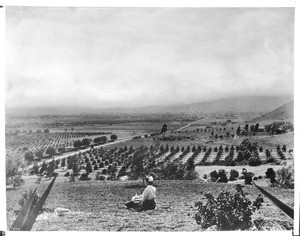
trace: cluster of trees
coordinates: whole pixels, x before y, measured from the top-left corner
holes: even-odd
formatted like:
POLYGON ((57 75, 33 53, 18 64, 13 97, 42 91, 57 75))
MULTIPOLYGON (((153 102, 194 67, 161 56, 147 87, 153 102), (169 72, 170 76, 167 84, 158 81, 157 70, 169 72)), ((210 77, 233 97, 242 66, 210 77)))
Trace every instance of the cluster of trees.
POLYGON ((89 146, 91 142, 91 139, 85 138, 81 140, 76 140, 73 144, 74 148, 79 148, 83 146, 89 146))
POLYGON ((243 136, 252 135, 256 135, 259 129, 259 123, 254 124, 256 125, 252 124, 249 127, 249 124, 245 124, 245 127, 244 125, 243 130, 239 125, 236 132, 236 133, 238 136, 243 135, 243 136))
POLYGON ((272 186, 278 186, 282 188, 289 188, 294 189, 294 169, 292 165, 290 165, 286 167, 283 167, 275 172, 273 168, 268 168, 266 172, 265 171, 266 177, 266 178, 270 179, 270 184, 271 182, 272 186))
MULTIPOLYGON (((76 140, 73 145, 75 149, 76 148, 80 148, 84 146, 88 146, 90 145, 92 140, 87 138, 85 138, 81 140, 76 140)), ((108 142, 108 140, 106 136, 100 136, 102 137, 97 137, 93 139, 94 144, 103 144, 107 142, 108 142)), ((113 134, 110 136, 110 140, 113 141, 117 140, 118 136, 115 134, 113 134)))
POLYGON ((293 131, 294 129, 294 127, 292 123, 290 122, 286 122, 282 121, 280 122, 274 122, 268 125, 265 125, 265 129, 268 134, 278 134, 285 133, 289 131, 293 131))
POLYGON ((26 131, 28 130, 10 130, 4 134, 7 136, 13 135, 14 136, 21 134, 21 133, 25 134, 29 133, 27 134, 34 134, 32 133, 40 134, 44 133, 45 134, 49 134, 50 132, 50 130, 48 129, 43 129, 45 130, 37 129, 34 133, 34 131, 30 129, 31 130, 26 131))
MULTIPOLYGON (((294 129, 293 124, 289 122, 285 122, 284 121, 280 122, 274 122, 270 124, 264 126, 264 132, 265 132, 272 135, 274 134, 278 134, 285 133, 294 129)), ((254 124, 256 125, 252 124, 249 127, 249 124, 244 124, 246 125, 242 128, 239 126, 237 129, 236 133, 239 137, 241 135, 245 136, 250 135, 255 135, 258 133, 259 129, 259 123, 254 124)))
MULTIPOLYGON (((38 158, 42 158, 45 157, 45 154, 51 157, 57 154, 57 152, 55 148, 50 146, 46 150, 42 149, 37 150, 35 153, 31 151, 29 151, 25 152, 24 157, 24 158, 27 163, 31 163, 33 161, 38 158)), ((65 151, 65 148, 62 148, 62 147, 58 149, 60 153, 61 152, 65 151)))

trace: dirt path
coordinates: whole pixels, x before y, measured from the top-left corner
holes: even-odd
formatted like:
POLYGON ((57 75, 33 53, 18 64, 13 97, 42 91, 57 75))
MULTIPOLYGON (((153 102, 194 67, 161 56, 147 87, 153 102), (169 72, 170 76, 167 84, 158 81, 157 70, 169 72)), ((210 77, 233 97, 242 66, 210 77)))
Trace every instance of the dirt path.
MULTIPOLYGON (((78 150, 64 153, 64 154, 52 156, 54 157, 54 160, 62 159, 68 156, 77 154, 85 152, 91 149, 90 148, 90 147, 87 148, 78 150)), ((109 146, 118 143, 125 142, 131 140, 132 140, 133 136, 131 137, 126 137, 120 140, 108 143, 106 143, 96 147, 94 148, 97 149, 103 147, 109 146)), ((38 165, 43 163, 45 161, 47 163, 53 160, 51 159, 47 159, 49 160, 42 160, 36 163, 38 164, 38 165)), ((32 164, 28 166, 27 165, 27 169, 31 169, 33 166, 33 164, 32 164)))
MULTIPOLYGON (((87 148, 78 150, 64 153, 64 154, 52 156, 54 157, 54 160, 62 159, 68 156, 77 154, 85 152, 91 149, 90 148, 90 147, 87 148)), ((125 142, 131 140, 135 136, 129 136, 120 140, 108 143, 106 143, 96 147, 94 148, 97 149, 103 147, 109 146, 118 143, 125 142)), ((181 130, 188 127, 192 124, 198 121, 199 120, 192 122, 191 123, 176 130, 177 131, 181 130)), ((42 160, 36 163, 39 165, 43 163, 44 161, 47 163, 53 160, 51 159, 47 159, 49 160, 42 160)), ((27 165, 26 169, 31 169, 33 166, 33 164, 32 164, 28 166, 27 165)), ((148 135, 150 135, 149 133, 148 135)))
POLYGON ((186 128, 187 128, 193 124, 199 121, 200 120, 195 120, 197 121, 192 122, 187 125, 180 128, 174 131, 180 131, 186 128))

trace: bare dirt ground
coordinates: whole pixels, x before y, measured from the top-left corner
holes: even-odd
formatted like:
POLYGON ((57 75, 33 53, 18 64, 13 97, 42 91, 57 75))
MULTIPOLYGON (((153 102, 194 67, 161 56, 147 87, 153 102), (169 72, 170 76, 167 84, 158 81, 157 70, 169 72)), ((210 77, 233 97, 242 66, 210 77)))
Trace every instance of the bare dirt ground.
MULTIPOLYGON (((211 192, 215 195, 223 190, 234 191, 236 185, 232 183, 228 184, 205 182, 200 180, 194 181, 156 181, 155 184, 157 188, 157 209, 152 211, 136 212, 124 208, 124 203, 129 200, 136 194, 141 194, 144 188, 141 181, 103 181, 67 182, 65 177, 59 176, 56 181, 44 206, 48 212, 41 214, 33 227, 33 231, 71 230, 102 231, 196 231, 203 230, 196 223, 194 216, 196 212, 195 205, 195 201, 204 200, 204 193, 211 192), (53 210, 58 207, 63 207, 72 211, 61 216, 54 215, 53 210)), ((266 198, 264 197, 263 207, 253 216, 253 219, 260 219, 263 230, 285 230, 293 228, 291 219, 290 220, 266 198)), ((35 182, 37 178, 31 176, 26 179, 25 185, 16 190, 7 190, 7 206, 8 228, 10 227, 15 216, 14 211, 19 210, 18 200, 23 192, 27 189, 33 189, 38 186, 35 182)), ((267 187, 265 189, 277 197, 292 208, 295 201, 293 199, 294 191, 284 189, 267 187)), ((254 186, 245 186, 244 191, 248 193, 248 197, 253 200, 258 196, 259 192, 254 186)), ((50 180, 43 179, 41 184, 38 188, 39 194, 47 186, 50 180)))

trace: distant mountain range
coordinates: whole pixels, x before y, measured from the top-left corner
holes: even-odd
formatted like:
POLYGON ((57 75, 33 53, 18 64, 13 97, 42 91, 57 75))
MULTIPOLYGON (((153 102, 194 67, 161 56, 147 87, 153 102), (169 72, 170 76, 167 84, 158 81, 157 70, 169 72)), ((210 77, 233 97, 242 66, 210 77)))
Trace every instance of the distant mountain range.
POLYGON ((284 120, 293 119, 294 117, 294 100, 293 100, 289 102, 272 111, 265 114, 259 117, 255 118, 250 121, 250 123, 273 120, 284 120))
POLYGON ((57 114, 77 114, 84 113, 103 114, 107 113, 112 114, 122 114, 126 113, 144 114, 167 113, 176 114, 182 113, 189 114, 206 114, 220 112, 269 112, 281 106, 294 98, 291 96, 245 96, 243 97, 235 97, 223 99, 202 102, 189 104, 164 106, 153 106, 133 108, 113 108, 101 109, 82 107, 48 107, 13 109, 6 109, 6 113, 19 114, 31 114, 33 115, 48 114, 52 115, 57 114))
POLYGON ((201 113, 206 114, 220 112, 268 112, 273 110, 284 104, 293 98, 290 96, 271 96, 273 97, 265 96, 247 96, 243 97, 236 97, 211 101, 195 103, 182 105, 172 106, 152 106, 148 107, 125 109, 127 108, 121 108, 105 109, 105 111, 110 112, 133 113, 176 113, 199 114, 201 113))

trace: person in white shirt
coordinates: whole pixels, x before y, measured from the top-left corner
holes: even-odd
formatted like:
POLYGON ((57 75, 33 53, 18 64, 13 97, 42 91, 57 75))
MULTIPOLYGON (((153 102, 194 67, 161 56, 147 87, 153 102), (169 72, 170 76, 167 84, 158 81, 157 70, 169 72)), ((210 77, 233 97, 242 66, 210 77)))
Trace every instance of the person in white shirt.
POLYGON ((142 209, 145 210, 150 210, 155 209, 156 205, 155 198, 156 200, 156 189, 153 185, 153 177, 151 176, 146 179, 147 183, 147 186, 142 195, 142 209))
POLYGON ((151 176, 146 178, 147 184, 147 186, 142 195, 137 195, 133 197, 132 196, 132 200, 126 203, 125 206, 130 209, 130 208, 134 209, 138 211, 149 210, 155 209, 156 205, 155 198, 156 200, 156 189, 153 185, 153 177, 151 176))

